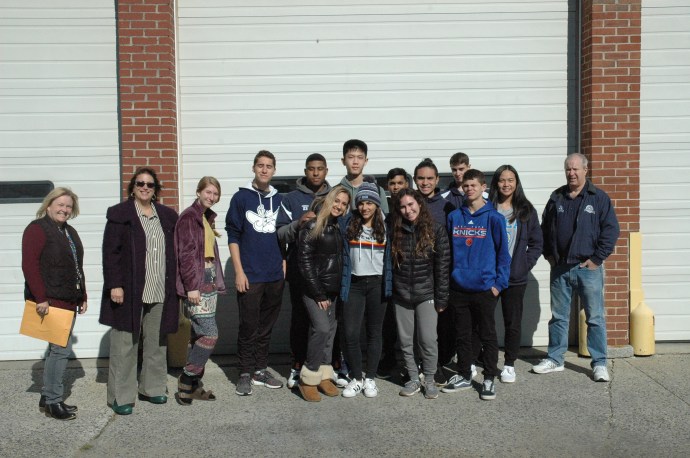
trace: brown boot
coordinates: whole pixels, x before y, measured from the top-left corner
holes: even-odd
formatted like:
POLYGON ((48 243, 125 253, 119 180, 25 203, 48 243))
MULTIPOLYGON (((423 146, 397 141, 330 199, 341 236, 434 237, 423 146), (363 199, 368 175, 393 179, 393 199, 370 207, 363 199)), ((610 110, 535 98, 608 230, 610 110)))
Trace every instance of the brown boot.
POLYGON ((340 395, 340 392, 335 385, 330 379, 322 380, 318 386, 318 390, 322 392, 325 395, 331 397, 335 397, 340 395))
POLYGON ((317 386, 313 385, 307 385, 300 381, 298 385, 299 390, 305 400, 309 402, 318 402, 322 399, 318 391, 317 386))

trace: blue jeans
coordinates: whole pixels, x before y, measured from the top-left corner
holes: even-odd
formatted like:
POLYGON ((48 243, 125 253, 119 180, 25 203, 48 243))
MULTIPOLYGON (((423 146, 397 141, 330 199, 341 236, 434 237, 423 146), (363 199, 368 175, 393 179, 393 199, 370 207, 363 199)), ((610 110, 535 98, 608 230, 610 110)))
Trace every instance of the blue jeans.
POLYGON ((76 312, 72 322, 72 328, 65 347, 60 346, 49 342, 44 365, 44 371, 42 395, 46 396, 46 404, 54 404, 64 401, 63 395, 64 391, 63 378, 68 362, 69 357, 72 352, 72 331, 74 327, 76 316, 76 312))
POLYGON ((587 347, 592 358, 591 366, 605 366, 607 354, 607 341, 603 291, 604 283, 604 275, 603 264, 593 271, 578 264, 566 264, 553 267, 550 274, 550 285, 552 318, 549 322, 549 334, 548 357, 560 365, 564 365, 564 355, 568 345, 568 330, 569 326, 571 302, 573 291, 579 296, 586 314, 587 330, 587 347))

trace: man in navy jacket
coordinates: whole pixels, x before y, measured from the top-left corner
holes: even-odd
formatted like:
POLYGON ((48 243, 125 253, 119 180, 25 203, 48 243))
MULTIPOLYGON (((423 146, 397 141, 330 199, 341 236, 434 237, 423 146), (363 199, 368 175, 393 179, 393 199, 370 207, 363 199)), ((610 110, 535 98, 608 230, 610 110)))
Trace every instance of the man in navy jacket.
POLYGON ((604 302, 604 277, 603 262, 613 251, 620 232, 617 218, 609 196, 586 179, 588 161, 586 157, 578 152, 567 156, 565 163, 565 172, 567 184, 554 191, 546 205, 542 218, 542 230, 544 238, 544 256, 551 266, 550 283, 552 317, 549 323, 549 344, 547 357, 531 369, 537 374, 564 371, 564 354, 567 349, 571 299, 574 291, 578 295, 586 314, 587 324, 587 347, 592 359, 593 379, 597 381, 610 381, 607 369, 607 341, 604 302))

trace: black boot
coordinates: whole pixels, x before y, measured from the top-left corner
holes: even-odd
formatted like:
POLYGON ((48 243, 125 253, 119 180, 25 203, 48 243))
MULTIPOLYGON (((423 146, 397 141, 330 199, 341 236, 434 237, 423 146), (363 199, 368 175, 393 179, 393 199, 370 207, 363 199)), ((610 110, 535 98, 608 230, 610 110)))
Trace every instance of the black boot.
MULTIPOLYGON (((59 404, 61 404, 64 410, 65 410, 71 413, 76 413, 78 410, 77 406, 68 405, 61 401, 59 404)), ((44 412, 45 412, 46 408, 46 399, 45 395, 41 395, 39 402, 39 411, 44 412)))
POLYGON ((76 414, 68 411, 63 407, 63 403, 57 403, 55 404, 47 404, 45 412, 47 416, 60 420, 72 420, 76 418, 76 414))

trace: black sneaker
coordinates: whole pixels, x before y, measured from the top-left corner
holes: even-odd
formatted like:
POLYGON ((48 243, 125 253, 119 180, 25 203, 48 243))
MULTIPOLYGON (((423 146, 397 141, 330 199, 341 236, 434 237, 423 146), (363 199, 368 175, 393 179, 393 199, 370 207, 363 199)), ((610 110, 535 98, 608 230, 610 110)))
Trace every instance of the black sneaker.
POLYGON ((448 382, 447 378, 441 365, 439 365, 438 364, 436 373, 434 375, 434 382, 435 382, 437 386, 445 386, 448 382))
POLYGON ((397 360, 393 357, 387 356, 380 360, 377 370, 377 377, 383 379, 387 379, 391 377, 393 371, 397 365, 397 360))
POLYGON ((242 396, 247 396, 252 394, 251 377, 249 373, 245 373, 240 375, 240 377, 236 386, 236 390, 235 391, 237 395, 242 396))
POLYGON ((452 393, 463 390, 466 390, 472 387, 472 382, 458 374, 454 375, 444 387, 440 390, 445 393, 452 393))
POLYGON ((483 400, 492 400, 496 398, 496 393, 494 379, 493 377, 485 379, 482 385, 482 390, 479 397, 483 400))

